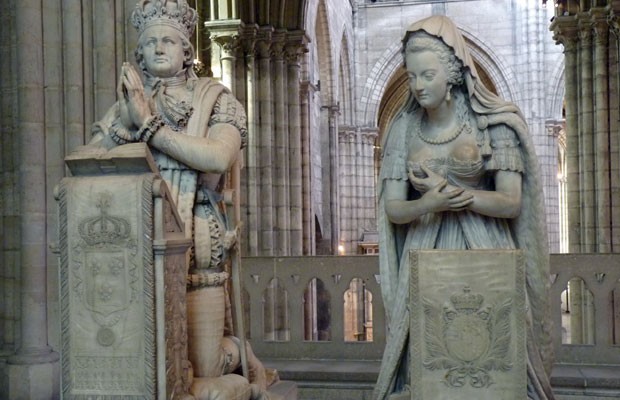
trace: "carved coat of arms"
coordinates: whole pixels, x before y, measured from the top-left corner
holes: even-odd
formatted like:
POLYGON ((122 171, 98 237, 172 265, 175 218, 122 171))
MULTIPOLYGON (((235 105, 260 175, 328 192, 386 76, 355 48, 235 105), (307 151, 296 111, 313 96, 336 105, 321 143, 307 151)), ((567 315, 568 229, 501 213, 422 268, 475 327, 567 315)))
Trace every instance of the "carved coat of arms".
POLYGON ((451 387, 461 387, 468 384, 475 388, 489 387, 493 382, 490 372, 495 370, 508 371, 513 367, 510 355, 512 299, 510 297, 490 305, 485 304, 485 299, 483 295, 471 292, 470 287, 464 287, 461 293, 454 293, 447 304, 442 308, 434 304, 428 299, 424 298, 423 303, 425 318, 424 340, 426 351, 423 366, 430 370, 446 370, 445 383, 451 387))
POLYGON ((100 210, 98 215, 81 219, 78 225, 79 239, 74 248, 75 254, 72 273, 75 279, 74 290, 99 327, 96 338, 99 345, 106 347, 114 344, 118 338, 113 328, 123 318, 131 302, 135 300, 137 289, 136 263, 134 259, 137 251, 135 241, 131 236, 131 226, 129 221, 124 218, 109 215, 107 210, 111 207, 112 195, 108 192, 98 193, 95 205, 100 210))

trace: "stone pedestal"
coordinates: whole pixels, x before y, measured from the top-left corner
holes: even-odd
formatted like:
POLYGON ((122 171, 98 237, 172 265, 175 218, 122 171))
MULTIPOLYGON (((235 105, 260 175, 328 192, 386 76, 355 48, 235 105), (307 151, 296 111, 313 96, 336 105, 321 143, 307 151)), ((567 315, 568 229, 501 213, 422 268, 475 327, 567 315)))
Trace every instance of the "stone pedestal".
POLYGON ((66 159, 73 176, 62 180, 56 194, 60 209, 59 236, 62 352, 61 391, 64 399, 109 398, 178 398, 187 395, 190 382, 190 368, 187 353, 185 290, 189 248, 191 242, 169 196, 166 186, 158 175, 148 148, 143 144, 133 144, 115 148, 109 152, 89 150, 78 151, 66 159))
POLYGON ((411 400, 452 400, 457 399, 500 400, 527 399, 525 295, 525 284, 524 263, 521 250, 474 250, 460 251, 431 250, 427 251, 411 251, 410 309, 411 317, 410 352, 411 400))

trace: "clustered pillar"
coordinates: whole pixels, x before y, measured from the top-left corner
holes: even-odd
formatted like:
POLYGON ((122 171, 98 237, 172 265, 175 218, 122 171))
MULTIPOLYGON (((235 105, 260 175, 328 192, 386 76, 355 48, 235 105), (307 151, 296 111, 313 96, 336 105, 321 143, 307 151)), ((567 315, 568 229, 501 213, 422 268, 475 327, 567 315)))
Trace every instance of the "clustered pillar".
POLYGON ((555 17, 551 26, 557 42, 564 45, 565 60, 567 157, 569 245, 569 252, 620 252, 620 196, 616 195, 620 192, 620 137, 617 117, 620 112, 618 101, 618 17, 620 6, 617 1, 608 1, 607 6, 593 7, 587 10, 570 7, 572 2, 555 17))
POLYGON ((374 151, 377 134, 376 130, 363 130, 359 128, 340 127, 339 142, 340 192, 340 218, 341 222, 340 231, 341 244, 346 254, 354 254, 358 252, 357 246, 364 231, 376 231, 374 159, 374 151))
MULTIPOLYGON (((619 50, 618 19, 620 12, 620 2, 614 1, 588 3, 568 1, 559 6, 550 28, 554 33, 556 41, 564 46, 566 90, 565 106, 566 116, 566 155, 569 253, 603 253, 620 252, 620 160, 620 136, 618 121, 620 106, 618 99, 620 80, 618 73, 619 50)), ((572 344, 591 344, 594 340, 594 308, 592 295, 581 279, 572 279, 568 286, 571 309, 570 327, 572 344)), ((614 294, 613 304, 620 302, 620 297, 614 294)))
POLYGON ((304 120, 301 85, 300 58, 306 50, 307 39, 301 31, 276 30, 272 27, 239 24, 235 27, 222 21, 204 23, 212 42, 219 46, 211 50, 212 60, 221 67, 221 81, 230 87, 234 81, 238 82, 237 87, 231 89, 238 99, 245 100, 249 134, 242 177, 244 235, 242 242, 244 254, 249 256, 264 255, 276 255, 283 256, 304 254, 304 249, 311 249, 310 236, 304 233, 304 192, 304 176, 308 175, 309 162, 304 163, 304 120))

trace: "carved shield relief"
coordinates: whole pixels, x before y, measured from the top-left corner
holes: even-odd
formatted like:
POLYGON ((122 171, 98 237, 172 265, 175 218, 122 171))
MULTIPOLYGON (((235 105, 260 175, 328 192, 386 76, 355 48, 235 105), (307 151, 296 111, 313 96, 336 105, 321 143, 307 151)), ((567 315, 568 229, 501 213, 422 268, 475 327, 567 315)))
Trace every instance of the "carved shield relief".
POLYGON ((144 294, 153 291, 152 216, 152 189, 153 175, 127 176, 74 177, 64 180, 59 195, 61 233, 61 299, 63 352, 63 397, 75 399, 98 397, 138 396, 136 398, 150 398, 155 393, 154 376, 155 348, 153 298, 144 294))
POLYGON ((525 313, 524 268, 521 252, 516 250, 488 251, 419 251, 410 253, 411 271, 411 333, 410 338, 412 399, 421 400, 454 399, 503 400, 526 398, 525 337, 525 313))

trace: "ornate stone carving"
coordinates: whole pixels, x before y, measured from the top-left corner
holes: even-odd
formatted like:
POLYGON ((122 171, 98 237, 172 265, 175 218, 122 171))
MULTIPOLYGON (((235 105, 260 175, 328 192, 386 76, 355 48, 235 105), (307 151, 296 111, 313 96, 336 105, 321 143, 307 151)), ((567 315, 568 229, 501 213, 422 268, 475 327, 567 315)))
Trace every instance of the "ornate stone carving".
POLYGON ((286 33, 283 31, 277 31, 272 34, 271 41, 272 56, 277 60, 283 60, 285 56, 286 37, 286 33))
POLYGON ((264 27, 259 29, 258 34, 256 40, 256 51, 259 58, 264 59, 268 59, 273 57, 272 41, 273 29, 268 27, 264 27))
POLYGON ((410 305, 411 319, 410 354, 418 354, 411 363, 412 400, 425 400, 441 398, 512 399, 526 398, 526 366, 525 353, 526 324, 524 315, 525 305, 525 283, 524 262, 521 252, 512 250, 464 251, 411 251, 409 257, 411 269, 410 282, 410 305))
POLYGON ((135 302, 138 290, 137 285, 137 269, 138 265, 136 240, 131 236, 131 226, 128 219, 107 214, 113 200, 113 195, 108 191, 93 194, 94 203, 99 211, 97 215, 83 218, 78 221, 79 238, 73 249, 73 267, 72 271, 74 279, 73 289, 78 300, 82 302, 99 328, 96 335, 96 340, 101 346, 110 347, 118 340, 117 325, 126 318, 127 310, 131 303, 135 302))
POLYGON ((242 42, 239 35, 235 32, 219 32, 211 34, 211 40, 220 46, 222 53, 222 57, 235 57, 239 51, 243 49, 242 42))
POLYGON ((152 171, 152 159, 144 144, 125 145, 106 152, 86 148, 71 155, 67 160, 73 176, 62 181, 57 192, 60 214, 59 218, 63 397, 69 399, 84 399, 99 396, 155 398, 158 391, 164 390, 166 397, 173 399, 188 394, 190 376, 188 363, 185 300, 187 251, 192 241, 186 236, 178 214, 170 205, 170 195, 163 183, 152 171))
POLYGON ((448 386, 459 387, 468 384, 476 388, 489 387, 494 382, 490 373, 495 370, 506 371, 512 369, 512 361, 509 352, 509 346, 511 341, 510 314, 512 310, 512 299, 508 297, 498 304, 489 305, 485 303, 485 297, 480 294, 473 294, 468 286, 464 286, 462 293, 455 293, 450 297, 451 302, 441 309, 428 299, 422 299, 426 321, 426 328, 424 334, 425 342, 428 352, 423 363, 424 367, 433 370, 441 369, 446 370, 445 381, 448 386))
POLYGON ((156 351, 154 310, 154 277, 151 235, 144 233, 152 232, 152 186, 155 175, 143 175, 139 178, 123 176, 82 177, 67 178, 61 183, 58 198, 60 210, 61 310, 63 392, 65 398, 79 399, 91 396, 93 392, 119 396, 133 393, 154 398, 156 391, 156 351), (141 212, 146 209, 146 215, 141 212))

